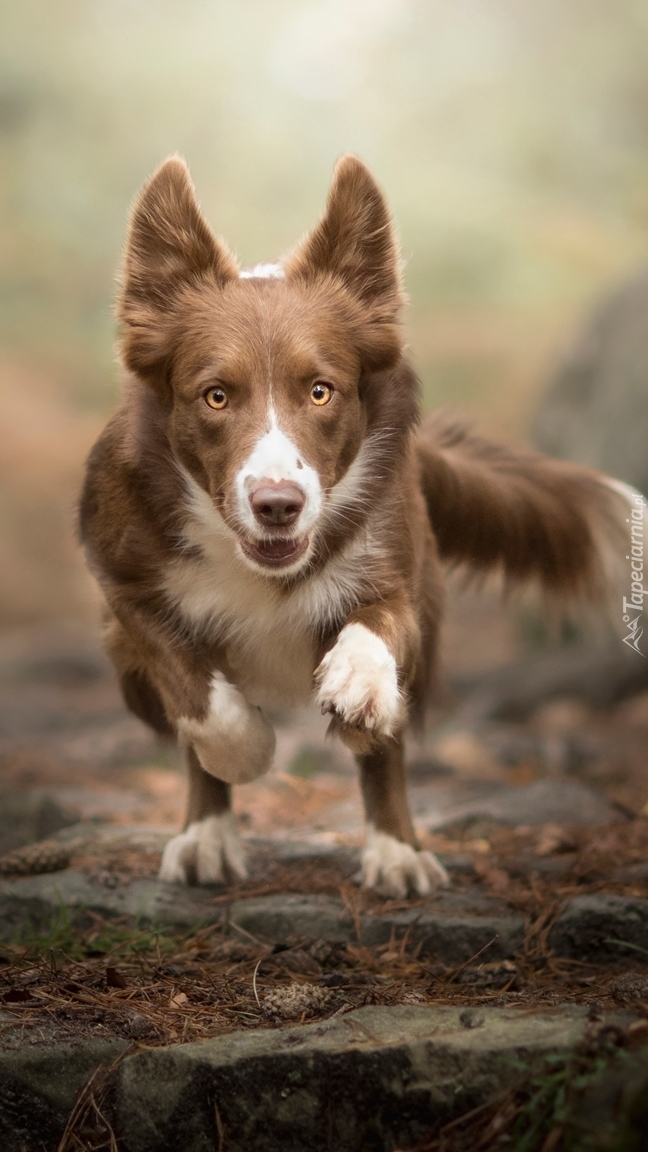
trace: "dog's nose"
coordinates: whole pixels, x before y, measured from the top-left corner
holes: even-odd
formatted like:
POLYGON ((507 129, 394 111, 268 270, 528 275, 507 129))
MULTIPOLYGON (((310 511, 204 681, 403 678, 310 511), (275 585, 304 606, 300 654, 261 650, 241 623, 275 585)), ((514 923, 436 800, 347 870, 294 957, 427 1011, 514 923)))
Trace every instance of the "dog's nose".
POLYGON ((305 504, 305 497, 303 491, 296 484, 286 481, 274 481, 264 479, 252 491, 249 496, 250 503, 255 517, 259 523, 266 527, 279 526, 287 526, 295 522, 299 516, 305 504))

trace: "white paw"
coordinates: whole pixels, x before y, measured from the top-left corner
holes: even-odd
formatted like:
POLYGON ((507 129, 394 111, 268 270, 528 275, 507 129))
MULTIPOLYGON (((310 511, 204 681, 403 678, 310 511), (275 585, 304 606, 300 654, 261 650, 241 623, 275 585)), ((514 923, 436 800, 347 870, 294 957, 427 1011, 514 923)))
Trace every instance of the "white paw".
POLYGON ((201 884, 223 883, 231 879, 246 879, 247 873, 244 850, 233 814, 229 812, 222 815, 214 815, 193 823, 183 832, 172 838, 164 848, 158 879, 171 883, 184 884, 196 883, 201 884))
POLYGON ((209 713, 203 722, 183 716, 176 722, 182 739, 193 746, 204 770, 228 783, 247 783, 257 778, 270 768, 275 748, 275 733, 259 708, 249 704, 241 692, 226 680, 222 673, 216 671, 212 678, 209 713))
POLYGON ((449 886, 450 880, 446 870, 431 852, 417 850, 411 846, 369 826, 361 867, 363 887, 375 890, 381 895, 403 899, 410 891, 421 896, 429 895, 436 888, 449 886))
POLYGON ((365 728, 377 736, 391 737, 404 720, 404 702, 398 685, 396 662, 383 640, 360 623, 352 623, 343 628, 334 646, 324 657, 315 675, 319 685, 317 700, 323 712, 331 712, 346 724, 365 728))

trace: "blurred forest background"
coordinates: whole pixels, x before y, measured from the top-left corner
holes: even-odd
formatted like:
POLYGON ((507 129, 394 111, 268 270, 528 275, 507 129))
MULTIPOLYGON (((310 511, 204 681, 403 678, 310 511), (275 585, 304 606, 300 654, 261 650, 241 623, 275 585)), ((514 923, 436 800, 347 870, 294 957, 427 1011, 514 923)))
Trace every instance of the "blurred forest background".
POLYGON ((335 159, 342 151, 355 151, 369 163, 389 196, 401 232, 411 303, 409 319, 413 354, 428 407, 451 403, 497 433, 523 439, 555 365, 595 299, 648 260, 648 2, 642 0, 343 0, 4 0, 0 14, 0 627, 31 625, 58 618, 89 619, 97 601, 74 541, 74 507, 84 456, 118 396, 111 302, 128 206, 139 184, 167 153, 178 151, 189 160, 205 214, 246 263, 271 258, 295 241, 320 213, 335 159))

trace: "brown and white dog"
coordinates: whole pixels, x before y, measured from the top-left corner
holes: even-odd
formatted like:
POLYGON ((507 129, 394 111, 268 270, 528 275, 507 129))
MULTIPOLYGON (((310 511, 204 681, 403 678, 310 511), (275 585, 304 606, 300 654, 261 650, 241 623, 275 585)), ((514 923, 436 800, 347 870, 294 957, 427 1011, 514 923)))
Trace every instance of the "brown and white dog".
POLYGON ((447 884, 447 873, 431 853, 418 850, 406 797, 402 737, 407 721, 421 721, 430 692, 443 599, 442 564, 464 562, 478 571, 499 568, 510 581, 536 578, 551 593, 595 599, 605 594, 605 543, 622 549, 630 494, 595 472, 495 445, 435 417, 419 425, 418 383, 406 357, 399 317, 404 302, 398 247, 387 206, 371 175, 358 159, 346 155, 336 169, 324 215, 314 230, 281 263, 242 270, 200 214, 187 168, 181 159, 168 159, 143 189, 132 212, 118 306, 122 357, 129 376, 124 402, 91 452, 81 506, 81 531, 90 566, 101 584, 110 611, 105 636, 128 707, 160 733, 176 737, 186 749, 191 789, 185 829, 165 847, 160 876, 167 881, 208 883, 245 876, 245 858, 230 807, 231 784, 254 780, 271 766, 275 740, 265 709, 317 700, 334 730, 356 753, 368 823, 362 870, 365 886, 399 896, 447 884))

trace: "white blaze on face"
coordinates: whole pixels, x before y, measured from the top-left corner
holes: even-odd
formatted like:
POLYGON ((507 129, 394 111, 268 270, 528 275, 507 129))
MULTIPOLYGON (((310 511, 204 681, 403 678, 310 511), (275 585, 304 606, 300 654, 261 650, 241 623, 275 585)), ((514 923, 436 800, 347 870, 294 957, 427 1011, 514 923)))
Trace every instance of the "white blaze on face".
POLYGON ((273 263, 260 263, 249 269, 244 269, 239 272, 239 279, 285 279, 285 273, 280 265, 273 263))
POLYGON ((318 519, 322 503, 321 483, 317 471, 305 462, 297 446, 280 428, 274 410, 270 409, 270 429, 259 438, 251 453, 237 473, 235 480, 238 513, 241 522, 250 533, 257 538, 268 537, 268 531, 261 528, 254 516, 249 498, 254 488, 263 480, 296 484, 304 493, 305 503, 300 516, 293 526, 292 536, 303 537, 310 531, 318 519))

